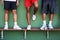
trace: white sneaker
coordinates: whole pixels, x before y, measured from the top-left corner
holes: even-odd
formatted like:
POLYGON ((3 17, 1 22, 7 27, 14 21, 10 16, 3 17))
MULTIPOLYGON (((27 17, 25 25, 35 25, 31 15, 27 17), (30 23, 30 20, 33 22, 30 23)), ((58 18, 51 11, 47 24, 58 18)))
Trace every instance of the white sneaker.
POLYGON ((27 29, 30 30, 31 30, 31 25, 28 25, 27 29))
POLYGON ((19 25, 14 25, 13 29, 23 29, 18 26, 19 25))
POLYGON ((39 29, 43 30, 47 30, 47 26, 45 25, 44 25, 39 29))
POLYGON ((53 29, 53 26, 52 25, 48 25, 49 30, 50 29, 53 29))
POLYGON ((8 25, 4 25, 4 29, 8 29, 8 25))
POLYGON ((32 20, 33 18, 33 22, 36 18, 36 15, 33 15, 32 20))

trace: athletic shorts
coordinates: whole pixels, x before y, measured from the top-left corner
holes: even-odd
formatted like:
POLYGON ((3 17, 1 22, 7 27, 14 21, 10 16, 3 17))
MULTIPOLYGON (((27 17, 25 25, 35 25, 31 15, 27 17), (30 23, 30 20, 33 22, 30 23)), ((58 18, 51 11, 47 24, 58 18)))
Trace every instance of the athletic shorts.
POLYGON ((55 13, 56 11, 56 0, 42 0, 42 13, 46 13, 50 12, 51 13, 55 13))
POLYGON ((33 5, 34 2, 38 2, 38 0, 24 0, 25 2, 25 7, 29 7, 33 5))
POLYGON ((14 2, 4 1, 4 9, 7 10, 13 10, 17 8, 16 3, 17 2, 14 2))

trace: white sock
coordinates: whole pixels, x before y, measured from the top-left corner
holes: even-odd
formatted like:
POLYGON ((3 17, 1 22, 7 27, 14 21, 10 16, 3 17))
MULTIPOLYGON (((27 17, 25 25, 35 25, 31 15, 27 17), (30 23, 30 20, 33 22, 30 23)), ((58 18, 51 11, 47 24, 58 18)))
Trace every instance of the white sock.
POLYGON ((5 22, 5 25, 8 25, 8 22, 5 22))
POLYGON ((31 25, 28 25, 28 27, 31 27, 31 25))
POLYGON ((17 25, 17 22, 14 22, 14 25, 17 25))
POLYGON ((43 20, 43 25, 46 25, 46 20, 43 20))
POLYGON ((52 21, 49 21, 49 25, 52 25, 52 21))

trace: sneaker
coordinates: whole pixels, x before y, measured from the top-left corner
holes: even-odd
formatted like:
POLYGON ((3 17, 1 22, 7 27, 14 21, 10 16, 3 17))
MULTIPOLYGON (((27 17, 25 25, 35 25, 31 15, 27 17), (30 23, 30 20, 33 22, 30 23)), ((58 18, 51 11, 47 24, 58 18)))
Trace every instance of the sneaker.
POLYGON ((28 25, 27 29, 30 30, 31 30, 31 25, 28 25))
POLYGON ((4 25, 4 29, 8 29, 8 25, 4 25))
POLYGON ((36 15, 33 15, 32 20, 33 18, 33 22, 36 18, 36 15))
POLYGON ((39 29, 43 30, 47 30, 47 26, 45 25, 44 25, 39 29))
POLYGON ((49 30, 50 29, 53 29, 53 26, 52 25, 48 25, 49 30))
POLYGON ((18 26, 19 25, 14 25, 13 29, 23 29, 18 26))

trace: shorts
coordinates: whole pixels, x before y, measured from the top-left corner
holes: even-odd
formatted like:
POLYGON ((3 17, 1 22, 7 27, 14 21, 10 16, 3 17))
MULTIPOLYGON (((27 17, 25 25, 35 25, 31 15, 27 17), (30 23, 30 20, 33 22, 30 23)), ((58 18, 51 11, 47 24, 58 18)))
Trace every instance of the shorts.
POLYGON ((4 1, 4 9, 7 10, 13 10, 17 8, 16 3, 17 2, 14 2, 4 1))
POLYGON ((55 13, 56 11, 56 0, 42 0, 42 13, 46 13, 50 12, 51 13, 55 13))
POLYGON ((38 2, 38 0, 24 0, 25 2, 25 7, 29 7, 33 5, 34 2, 38 2))

